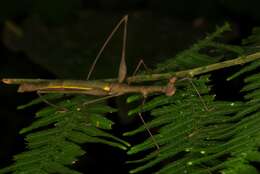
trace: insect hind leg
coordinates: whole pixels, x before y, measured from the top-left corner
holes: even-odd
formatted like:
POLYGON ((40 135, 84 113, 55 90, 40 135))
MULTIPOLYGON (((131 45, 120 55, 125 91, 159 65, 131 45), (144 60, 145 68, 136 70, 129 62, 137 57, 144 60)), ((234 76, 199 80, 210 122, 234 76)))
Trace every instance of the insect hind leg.
MULTIPOLYGON (((138 111, 138 115, 144 126, 144 127, 148 133, 152 140, 154 144, 158 151, 160 150, 160 147, 153 135, 148 126, 147 125, 147 124, 143 117, 141 113, 143 111, 139 112, 138 111)), ((142 103, 142 109, 143 107, 145 102, 145 98, 144 96, 142 103)))

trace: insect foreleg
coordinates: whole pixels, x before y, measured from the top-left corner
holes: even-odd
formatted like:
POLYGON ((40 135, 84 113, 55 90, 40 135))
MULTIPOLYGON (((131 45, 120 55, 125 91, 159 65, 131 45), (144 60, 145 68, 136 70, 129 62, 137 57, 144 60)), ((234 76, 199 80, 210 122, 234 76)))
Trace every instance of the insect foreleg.
MULTIPOLYGON (((87 78, 87 80, 89 80, 92 73, 98 60, 102 54, 104 50, 115 33, 124 22, 125 26, 126 27, 128 18, 128 15, 127 15, 123 17, 118 23, 109 35, 105 41, 97 55, 94 60, 89 71, 87 78)), ((125 27, 124 31, 124 38, 123 42, 122 55, 126 54, 125 53, 126 37, 126 28, 125 27)))

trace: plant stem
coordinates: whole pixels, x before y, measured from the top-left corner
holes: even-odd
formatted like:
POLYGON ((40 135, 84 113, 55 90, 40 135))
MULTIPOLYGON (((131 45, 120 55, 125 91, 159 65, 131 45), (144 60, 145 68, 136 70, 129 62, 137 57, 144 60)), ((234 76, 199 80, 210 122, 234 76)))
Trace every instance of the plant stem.
MULTIPOLYGON (((246 63, 251 62, 255 60, 260 59, 260 52, 259 52, 245 56, 242 56, 235 59, 225 61, 209 65, 196 68, 192 69, 175 72, 164 73, 158 74, 148 74, 132 76, 127 78, 126 81, 129 83, 139 83, 143 82, 152 81, 164 80, 169 79, 173 77, 182 78, 187 77, 191 78, 195 76, 210 72, 216 70, 225 68, 237 65, 242 65, 246 63)), ((48 83, 52 82, 56 83, 57 82, 65 84, 80 86, 98 88, 104 88, 104 86, 108 86, 111 82, 117 82, 117 79, 105 79, 92 81, 80 80, 58 80, 36 79, 17 79, 13 78, 15 79, 2 79, 3 82, 7 84, 25 84, 23 83, 35 84, 48 83)))
POLYGON ((255 60, 260 59, 260 52, 258 52, 253 54, 245 56, 241 56, 235 59, 225 61, 209 65, 196 68, 182 71, 166 73, 156 74, 139 75, 130 77, 127 78, 127 82, 130 83, 136 83, 148 81, 153 81, 169 79, 172 77, 182 78, 185 77, 192 77, 206 73, 217 70, 233 66, 238 65, 242 65, 246 63, 251 62, 255 60))

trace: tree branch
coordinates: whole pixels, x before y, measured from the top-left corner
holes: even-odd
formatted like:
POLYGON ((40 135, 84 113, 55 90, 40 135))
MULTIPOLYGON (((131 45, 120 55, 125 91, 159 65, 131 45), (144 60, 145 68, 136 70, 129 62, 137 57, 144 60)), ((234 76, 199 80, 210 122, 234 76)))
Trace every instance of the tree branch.
POLYGON ((242 65, 246 63, 251 62, 255 60, 260 59, 260 52, 258 52, 250 55, 238 57, 238 58, 221 62, 209 65, 196 68, 182 71, 166 73, 156 74, 139 75, 130 77, 127 78, 127 82, 130 83, 136 83, 148 81, 152 81, 163 80, 168 79, 174 76, 175 77, 179 78, 188 77, 192 77, 206 73, 217 70, 233 66, 238 65, 242 65))

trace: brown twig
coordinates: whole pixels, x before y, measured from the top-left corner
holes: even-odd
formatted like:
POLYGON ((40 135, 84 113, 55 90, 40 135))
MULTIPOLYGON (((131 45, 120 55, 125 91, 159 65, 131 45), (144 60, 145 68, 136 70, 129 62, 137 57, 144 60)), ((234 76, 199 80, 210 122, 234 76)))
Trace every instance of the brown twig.
POLYGON ((191 69, 175 72, 164 73, 158 74, 150 74, 138 75, 130 77, 127 78, 127 82, 132 83, 137 83, 149 81, 155 81, 169 79, 174 76, 175 77, 179 78, 189 77, 191 78, 195 76, 207 73, 213 71, 229 67, 238 65, 242 65, 246 63, 251 62, 255 60, 260 59, 260 52, 256 52, 256 53, 245 56, 241 56, 235 59, 225 61, 213 64, 191 69))

